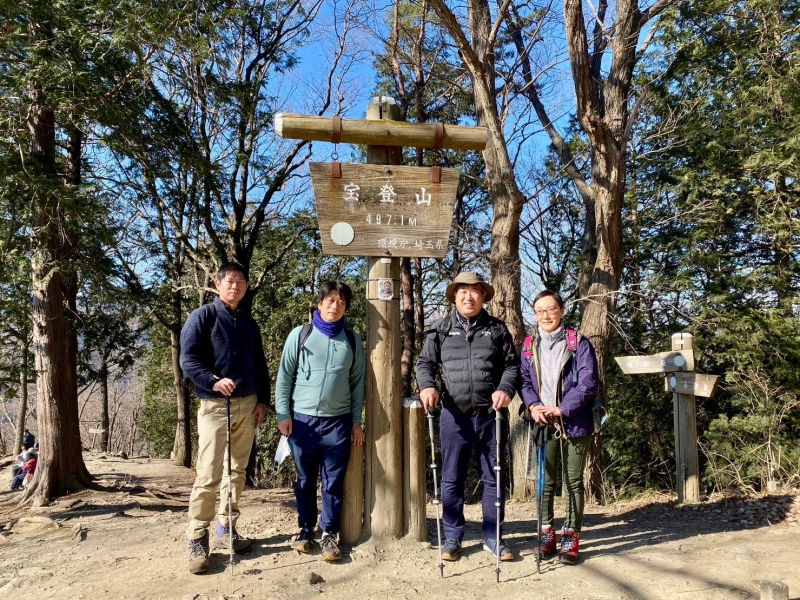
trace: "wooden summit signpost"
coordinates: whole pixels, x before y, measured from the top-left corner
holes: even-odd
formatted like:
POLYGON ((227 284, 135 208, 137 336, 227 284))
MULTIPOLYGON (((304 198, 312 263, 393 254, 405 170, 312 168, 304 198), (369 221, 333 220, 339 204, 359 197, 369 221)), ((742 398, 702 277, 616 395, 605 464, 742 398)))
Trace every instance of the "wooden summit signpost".
POLYGON ((402 159, 402 146, 439 149, 484 150, 490 136, 486 128, 399 122, 399 108, 391 97, 374 98, 367 108, 367 120, 359 120, 278 113, 275 117, 275 133, 284 138, 344 143, 367 144, 367 164, 309 163, 324 254, 368 257, 367 304, 367 370, 365 386, 366 447, 354 447, 347 472, 340 538, 348 544, 362 538, 362 522, 368 536, 397 538, 408 532, 425 542, 425 472, 424 415, 419 404, 403 407, 400 376, 401 331, 400 324, 400 257, 445 257, 459 178, 458 169, 398 166, 402 159), (366 473, 362 471, 366 452, 366 473))
POLYGON ((696 396, 711 397, 715 392, 719 376, 692 373, 695 367, 693 348, 693 335, 686 333, 679 333, 672 336, 672 351, 648 356, 632 356, 614 357, 624 374, 662 373, 665 377, 665 391, 673 391, 675 445, 676 459, 676 483, 679 502, 697 502, 699 498, 699 474, 696 421, 696 396))
POLYGON ((331 177, 331 163, 311 163, 310 167, 323 250, 327 254, 358 256, 442 257, 446 254, 459 177, 458 169, 440 169, 439 182, 434 182, 434 168, 347 164, 341 165, 341 178, 331 177))

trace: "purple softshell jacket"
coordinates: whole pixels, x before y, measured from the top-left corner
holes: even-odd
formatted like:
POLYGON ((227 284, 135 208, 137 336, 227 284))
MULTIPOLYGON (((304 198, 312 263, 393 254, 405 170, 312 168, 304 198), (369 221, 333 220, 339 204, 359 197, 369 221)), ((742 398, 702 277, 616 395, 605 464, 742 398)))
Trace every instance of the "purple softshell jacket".
MULTIPOLYGON (((562 370, 561 379, 563 390, 560 403, 567 438, 577 438, 592 434, 594 429, 592 406, 599 384, 598 369, 594 350, 590 342, 584 336, 579 336, 577 352, 567 361, 562 370), (578 372, 577 385, 574 381, 573 372, 577 365, 578 372)), ((538 351, 538 332, 533 340, 531 350, 534 356, 529 360, 524 352, 520 353, 520 368, 522 379, 521 396, 528 411, 532 406, 541 404, 539 396, 539 385, 534 358, 538 351)))

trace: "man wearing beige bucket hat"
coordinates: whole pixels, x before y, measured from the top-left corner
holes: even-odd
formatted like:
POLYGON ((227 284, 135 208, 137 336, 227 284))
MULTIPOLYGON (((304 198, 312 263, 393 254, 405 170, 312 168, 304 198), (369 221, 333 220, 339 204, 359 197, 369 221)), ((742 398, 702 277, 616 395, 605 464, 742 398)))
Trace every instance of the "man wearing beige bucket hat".
POLYGON ((447 286, 446 295, 455 308, 451 315, 437 322, 425 333, 423 347, 416 365, 417 380, 421 391, 420 398, 426 410, 437 407, 441 397, 440 435, 442 451, 442 485, 443 523, 445 535, 442 559, 454 561, 460 556, 465 526, 463 506, 467 470, 472 453, 477 449, 479 474, 483 485, 482 501, 484 549, 496 555, 499 560, 513 560, 513 553, 502 541, 502 529, 505 483, 502 477, 496 478, 497 452, 496 438, 500 436, 500 455, 504 454, 508 438, 507 425, 508 407, 519 386, 519 358, 510 333, 502 321, 490 315, 482 306, 494 296, 494 288, 475 272, 462 272, 447 286), (496 416, 500 416, 504 425, 499 434, 495 429, 497 425, 496 416), (437 390, 436 377, 441 373, 441 390, 437 390))

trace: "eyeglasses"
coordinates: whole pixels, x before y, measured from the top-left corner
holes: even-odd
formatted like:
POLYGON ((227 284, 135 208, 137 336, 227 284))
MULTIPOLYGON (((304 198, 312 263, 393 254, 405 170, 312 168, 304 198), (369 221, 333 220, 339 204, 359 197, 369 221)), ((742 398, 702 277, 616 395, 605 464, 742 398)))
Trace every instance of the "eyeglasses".
POLYGON ((537 317, 541 317, 546 314, 552 316, 556 314, 560 310, 560 307, 549 307, 551 308, 544 309, 534 310, 534 312, 537 317))

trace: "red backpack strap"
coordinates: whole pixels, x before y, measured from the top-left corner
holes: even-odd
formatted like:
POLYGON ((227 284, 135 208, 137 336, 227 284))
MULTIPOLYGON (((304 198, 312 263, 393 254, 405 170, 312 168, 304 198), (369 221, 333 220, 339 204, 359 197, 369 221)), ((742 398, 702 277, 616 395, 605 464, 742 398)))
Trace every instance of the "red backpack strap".
POLYGON ((532 358, 532 336, 528 335, 524 340, 522 348, 522 351, 524 355, 530 362, 532 358))
POLYGON ((566 339, 568 348, 573 356, 573 384, 577 385, 578 379, 577 360, 575 356, 577 352, 578 344, 578 335, 576 330, 568 328, 566 331, 566 339))
POLYGON ((568 348, 574 355, 577 351, 578 345, 578 335, 576 330, 572 329, 566 329, 566 339, 568 348))

